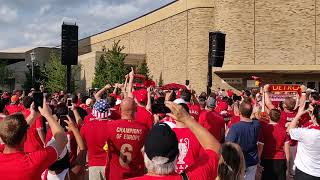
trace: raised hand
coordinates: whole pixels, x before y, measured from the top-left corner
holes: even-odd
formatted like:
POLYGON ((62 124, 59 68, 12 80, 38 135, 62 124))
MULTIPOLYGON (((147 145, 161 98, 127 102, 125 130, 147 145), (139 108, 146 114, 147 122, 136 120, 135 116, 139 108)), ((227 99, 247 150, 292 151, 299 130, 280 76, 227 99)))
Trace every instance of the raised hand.
POLYGON ((47 118, 47 117, 52 116, 52 112, 51 108, 47 105, 46 100, 44 97, 43 101, 43 105, 42 109, 39 105, 38 109, 41 115, 47 118))
POLYGON ((171 111, 171 113, 167 114, 167 115, 171 117, 177 121, 184 123, 189 120, 192 119, 192 118, 181 105, 178 105, 172 102, 168 101, 166 101, 165 104, 171 111))

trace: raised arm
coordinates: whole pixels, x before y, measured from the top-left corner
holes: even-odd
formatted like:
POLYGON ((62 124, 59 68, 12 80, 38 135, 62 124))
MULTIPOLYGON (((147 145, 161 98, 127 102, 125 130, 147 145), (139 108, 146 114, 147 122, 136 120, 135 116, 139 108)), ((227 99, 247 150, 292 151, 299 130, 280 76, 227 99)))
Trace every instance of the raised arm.
POLYGON ((191 97, 193 104, 199 104, 199 102, 196 96, 196 92, 192 89, 191 90, 191 97))
POLYGON ((265 105, 269 110, 274 109, 275 109, 275 107, 272 103, 270 98, 269 95, 270 91, 269 93, 269 86, 268 84, 264 86, 264 98, 263 96, 265 104, 265 105))
POLYGON ((166 106, 170 109, 172 113, 168 115, 175 119, 177 121, 184 123, 194 134, 204 149, 209 149, 215 151, 218 155, 220 152, 220 144, 216 138, 203 127, 198 123, 185 111, 181 105, 178 105, 172 102, 166 102, 166 106))
POLYGON ((72 110, 75 117, 75 118, 77 125, 82 125, 83 120, 75 107, 73 107, 72 110))
POLYGON ((78 174, 81 169, 85 164, 86 158, 86 151, 87 149, 83 140, 78 129, 73 122, 69 116, 67 116, 68 118, 69 119, 64 121, 68 124, 67 129, 72 132, 74 136, 77 143, 79 149, 79 153, 78 154, 75 162, 76 162, 75 166, 71 169, 71 172, 75 174, 78 174))
POLYGON ((131 68, 131 72, 129 74, 129 81, 127 89, 127 97, 129 97, 133 98, 133 93, 132 95, 133 87, 134 73, 134 71, 132 67, 131 68))
POLYGON ((152 107, 151 98, 151 93, 152 93, 150 88, 151 87, 147 88, 147 92, 149 92, 147 94, 148 98, 146 108, 147 110, 151 111, 151 105, 152 107))
POLYGON ((308 111, 306 110, 305 110, 306 94, 305 92, 306 88, 305 86, 301 86, 301 89, 303 93, 301 95, 299 105, 300 103, 299 107, 298 112, 295 117, 290 123, 287 129, 288 132, 292 129, 297 127, 300 119, 302 115, 306 113, 308 111))
POLYGON ((128 75, 126 75, 125 78, 125 82, 121 89, 121 90, 123 94, 125 99, 127 96, 127 89, 128 79, 128 75))
POLYGON ((110 86, 112 85, 108 84, 107 85, 98 91, 94 96, 96 100, 100 100, 102 96, 102 94, 110 88, 112 87, 110 86))
POLYGON ((26 120, 29 126, 30 124, 30 126, 34 123, 35 119, 39 116, 39 113, 36 112, 34 108, 35 108, 34 103, 35 102, 33 102, 30 107, 30 114, 26 119, 26 120))
POLYGON ((43 107, 38 107, 39 110, 42 116, 44 116, 47 120, 48 123, 50 127, 54 138, 56 143, 56 145, 55 147, 58 152, 59 156, 60 155, 68 141, 68 140, 63 128, 60 125, 54 118, 52 115, 52 113, 50 107, 46 104, 46 100, 44 97, 43 103, 43 107))

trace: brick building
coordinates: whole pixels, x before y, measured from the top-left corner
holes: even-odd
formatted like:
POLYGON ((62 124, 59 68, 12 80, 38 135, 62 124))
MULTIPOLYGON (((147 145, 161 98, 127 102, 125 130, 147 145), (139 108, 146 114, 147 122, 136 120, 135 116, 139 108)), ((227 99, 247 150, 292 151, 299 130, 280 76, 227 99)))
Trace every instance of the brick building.
POLYGON ((207 76, 208 32, 219 30, 226 33, 226 48, 224 64, 222 68, 213 68, 214 75, 213 82, 214 88, 235 88, 240 89, 255 86, 250 79, 251 75, 262 76, 264 81, 270 83, 303 83, 308 86, 319 90, 320 58, 320 0, 294 0, 290 1, 284 0, 178 0, 129 22, 108 30, 80 40, 79 45, 79 62, 84 65, 80 76, 83 81, 82 88, 90 88, 94 74, 94 63, 100 57, 103 44, 109 49, 113 42, 119 40, 127 48, 123 51, 129 55, 126 61, 137 63, 146 61, 155 81, 159 81, 160 74, 165 83, 175 82, 184 83, 187 78, 196 90, 200 91, 206 90, 207 76))

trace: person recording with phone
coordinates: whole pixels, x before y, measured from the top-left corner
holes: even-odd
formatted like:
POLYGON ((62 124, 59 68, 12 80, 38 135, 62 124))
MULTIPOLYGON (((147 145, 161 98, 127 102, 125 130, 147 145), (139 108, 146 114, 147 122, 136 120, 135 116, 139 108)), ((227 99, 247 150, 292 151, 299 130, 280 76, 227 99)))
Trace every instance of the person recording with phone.
POLYGON ((306 93, 302 92, 299 109, 297 114, 293 120, 290 123, 287 130, 289 132, 291 139, 298 141, 297 152, 294 163, 296 167, 294 180, 306 180, 319 179, 320 177, 320 117, 320 106, 317 104, 310 104, 306 111, 305 109, 306 101, 306 93), (308 113, 310 117, 310 123, 302 128, 298 126, 302 116, 307 113, 308 113))
MULTIPOLYGON (((39 113, 32 108, 30 108, 30 114, 26 119, 21 113, 14 114, 6 117, 4 120, 0 121, 0 136, 5 145, 3 152, 0 153, 0 179, 6 179, 17 180, 22 178, 26 180, 41 180, 41 175, 44 171, 46 169, 58 159, 61 154, 67 143, 67 137, 65 134, 63 129, 56 120, 53 116, 51 110, 46 103, 46 99, 43 99, 43 104, 37 108, 41 115, 46 118, 53 134, 54 140, 47 144, 45 148, 29 153, 24 153, 24 143, 27 137, 27 133, 29 126, 33 124, 39 113)), ((34 103, 30 106, 34 107, 34 103)))

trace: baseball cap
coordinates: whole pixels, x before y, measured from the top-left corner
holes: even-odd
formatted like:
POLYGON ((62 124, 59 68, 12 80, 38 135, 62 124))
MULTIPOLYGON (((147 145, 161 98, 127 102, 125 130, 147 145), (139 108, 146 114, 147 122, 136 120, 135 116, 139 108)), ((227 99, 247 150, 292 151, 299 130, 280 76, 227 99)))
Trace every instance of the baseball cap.
POLYGON ((213 97, 209 97, 207 100, 207 106, 210 108, 214 108, 216 105, 216 101, 213 97))
POLYGON ((184 99, 180 98, 176 99, 173 101, 175 104, 186 104, 186 101, 184 99))
POLYGON ((146 89, 139 89, 141 90, 134 91, 133 94, 135 98, 136 98, 138 102, 142 102, 146 104, 148 99, 147 93, 148 93, 146 89))
POLYGON ((11 98, 11 102, 14 103, 18 101, 19 100, 19 96, 15 95, 14 94, 11 98))
POLYGON ((92 115, 97 118, 105 118, 109 116, 111 114, 110 111, 111 106, 110 105, 106 99, 101 99, 99 100, 94 104, 92 112, 92 115))
POLYGON ((179 153, 178 145, 178 141, 175 133, 167 124, 163 123, 159 123, 155 125, 154 125, 147 135, 145 142, 145 146, 144 150, 149 159, 151 160, 155 157, 164 157, 168 158, 168 160, 165 164, 174 161, 179 153))

